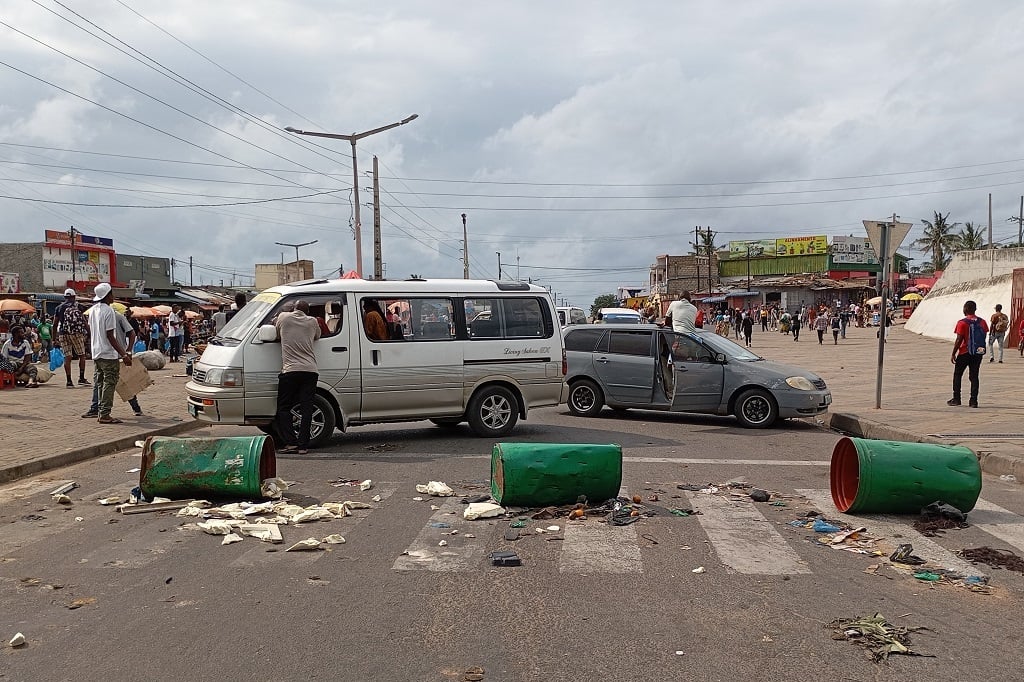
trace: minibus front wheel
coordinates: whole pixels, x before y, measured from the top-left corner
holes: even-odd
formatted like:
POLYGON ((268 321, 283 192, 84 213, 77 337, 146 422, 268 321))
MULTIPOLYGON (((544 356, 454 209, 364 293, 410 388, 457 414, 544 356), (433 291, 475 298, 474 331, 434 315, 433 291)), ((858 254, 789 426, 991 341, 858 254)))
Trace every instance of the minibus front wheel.
POLYGON ((489 438, 501 437, 511 432, 517 422, 519 414, 519 403, 512 390, 500 385, 491 385, 480 388, 474 395, 469 404, 467 415, 469 425, 478 436, 489 438))

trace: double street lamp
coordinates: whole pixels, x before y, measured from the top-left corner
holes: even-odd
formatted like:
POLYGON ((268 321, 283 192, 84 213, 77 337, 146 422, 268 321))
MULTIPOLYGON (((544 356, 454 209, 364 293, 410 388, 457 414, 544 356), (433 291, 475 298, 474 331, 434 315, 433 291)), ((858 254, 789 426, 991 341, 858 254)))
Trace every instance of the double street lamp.
POLYGON ((356 272, 362 277, 362 249, 359 192, 359 179, 357 165, 356 146, 357 140, 409 123, 417 118, 419 114, 413 114, 401 121, 367 131, 348 135, 306 131, 286 126, 286 131, 296 134, 336 139, 348 140, 351 144, 353 177, 354 227, 356 247, 356 272))

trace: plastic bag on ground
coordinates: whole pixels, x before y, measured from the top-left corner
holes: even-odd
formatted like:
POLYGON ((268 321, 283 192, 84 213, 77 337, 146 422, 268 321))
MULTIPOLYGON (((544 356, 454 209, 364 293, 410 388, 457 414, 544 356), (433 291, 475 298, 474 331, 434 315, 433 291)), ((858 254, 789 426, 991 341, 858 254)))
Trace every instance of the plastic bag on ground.
POLYGON ((305 540, 299 541, 284 551, 286 552, 299 551, 313 551, 322 549, 320 541, 316 537, 312 537, 305 540))
POLYGON ((441 496, 446 497, 455 495, 455 492, 445 483, 438 481, 431 481, 424 485, 421 484, 416 486, 417 492, 434 496, 441 496))

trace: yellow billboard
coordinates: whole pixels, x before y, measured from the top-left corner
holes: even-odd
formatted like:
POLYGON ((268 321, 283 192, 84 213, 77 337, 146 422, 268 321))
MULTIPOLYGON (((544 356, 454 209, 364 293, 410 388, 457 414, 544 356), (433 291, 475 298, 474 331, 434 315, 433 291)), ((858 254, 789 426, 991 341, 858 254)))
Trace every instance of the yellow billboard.
POLYGON ((798 237, 781 238, 776 240, 776 253, 779 257, 797 255, 823 255, 827 254, 827 237, 823 235, 818 236, 798 237))

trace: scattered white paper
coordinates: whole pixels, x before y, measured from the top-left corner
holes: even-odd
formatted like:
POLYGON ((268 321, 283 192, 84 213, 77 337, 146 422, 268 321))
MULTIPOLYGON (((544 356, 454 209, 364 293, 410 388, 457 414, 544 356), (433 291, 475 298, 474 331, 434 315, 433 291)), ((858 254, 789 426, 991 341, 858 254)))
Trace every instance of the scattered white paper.
POLYGON ((361 482, 359 486, 360 491, 366 491, 370 489, 373 485, 371 480, 368 479, 361 482))
POLYGON ((468 520, 473 520, 483 518, 489 518, 503 515, 505 512, 504 508, 497 504, 484 502, 486 503, 472 503, 468 505, 463 514, 464 518, 468 520))
POLYGON ((221 544, 224 545, 234 544, 234 543, 243 541, 243 537, 240 536, 232 532, 225 535, 223 539, 221 544))
POLYGON ((316 537, 312 537, 305 540, 299 541, 284 551, 286 552, 299 551, 313 551, 322 549, 320 541, 316 537))
POLYGON ((454 496, 455 492, 445 483, 438 481, 430 481, 427 485, 420 484, 416 486, 417 492, 434 496, 438 496, 445 497, 454 496))
POLYGON ((14 647, 20 647, 26 643, 26 638, 21 632, 17 632, 14 636, 9 642, 9 646, 14 647))
POLYGON ((342 535, 338 534, 332 534, 323 538, 321 542, 328 544, 344 544, 346 541, 342 535))

